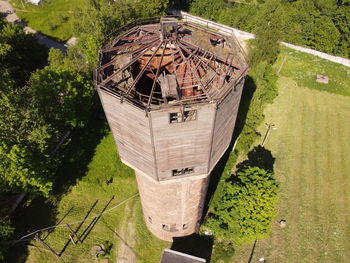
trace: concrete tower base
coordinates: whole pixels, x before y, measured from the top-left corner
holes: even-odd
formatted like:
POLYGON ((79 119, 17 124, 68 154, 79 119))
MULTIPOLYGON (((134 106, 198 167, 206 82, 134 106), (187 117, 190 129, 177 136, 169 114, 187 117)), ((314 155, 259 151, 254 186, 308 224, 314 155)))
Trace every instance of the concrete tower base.
POLYGON ((143 211, 145 221, 148 228, 154 235, 163 240, 172 241, 174 237, 186 236, 197 232, 199 227, 199 222, 201 218, 209 180, 209 175, 190 177, 186 177, 159 182, 152 179, 148 176, 140 172, 135 171, 139 189, 143 211))

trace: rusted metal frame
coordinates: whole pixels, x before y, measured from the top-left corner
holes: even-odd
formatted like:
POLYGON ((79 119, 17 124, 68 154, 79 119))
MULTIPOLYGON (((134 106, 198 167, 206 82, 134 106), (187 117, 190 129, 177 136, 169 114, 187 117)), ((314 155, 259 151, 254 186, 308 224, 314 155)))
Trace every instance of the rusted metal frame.
POLYGON ((180 54, 184 60, 185 60, 189 67, 192 73, 195 77, 200 85, 202 86, 202 89, 209 99, 211 100, 211 96, 209 95, 202 82, 201 81, 200 76, 199 78, 198 72, 194 71, 191 66, 188 62, 189 62, 185 56, 184 55, 180 47, 179 48, 180 54))
POLYGON ((127 43, 120 46, 117 46, 105 49, 102 50, 103 53, 107 53, 120 50, 126 48, 140 44, 147 44, 152 42, 158 39, 160 37, 154 36, 151 37, 143 38, 141 40, 130 42, 132 43, 127 43))
MULTIPOLYGON (((208 67, 212 69, 214 73, 213 75, 206 85, 203 85, 202 83, 203 89, 206 89, 213 80, 215 76, 215 74, 219 75, 215 70, 210 67, 208 67)), ((206 50, 205 50, 203 54, 203 56, 207 56, 210 52, 206 50)), ((196 68, 197 70, 197 66, 198 68, 199 63, 197 63, 196 68)), ((185 47, 184 48, 185 50, 189 50, 185 47)), ((201 63, 201 61, 204 62, 199 58, 198 58, 200 61, 201 63)))
MULTIPOLYGON (((208 67, 208 65, 210 69, 214 71, 217 75, 219 75, 213 67, 209 65, 210 60, 209 62, 208 60, 208 63, 206 63, 202 60, 200 56, 196 55, 195 54, 195 59, 196 57, 199 61, 198 66, 200 62, 204 63, 205 65, 204 64, 204 69, 208 67)), ((203 55, 206 54, 205 56, 209 55, 210 54, 211 54, 213 59, 214 56, 215 55, 206 50, 205 49, 203 55)), ((184 44, 183 46, 180 42, 180 44, 184 50, 188 53, 190 53, 190 51, 184 44)), ((196 47, 199 49, 202 49, 198 47, 196 47)), ((201 50, 202 52, 204 51, 202 50, 201 50)))
POLYGON ((111 75, 101 82, 101 85, 103 85, 107 83, 109 81, 115 76, 119 73, 125 70, 129 67, 134 63, 142 56, 148 51, 151 50, 149 49, 155 46, 153 45, 159 41, 156 41, 150 44, 146 47, 144 47, 144 50, 140 53, 128 63, 126 65, 119 69, 115 72, 111 74, 111 75))
POLYGON ((187 57, 188 61, 192 56, 196 55, 196 54, 199 50, 199 48, 195 49, 195 50, 191 52, 187 52, 188 50, 189 49, 185 49, 186 52, 190 54, 188 58, 187 57))
MULTIPOLYGON (((121 26, 118 30, 117 28, 117 31, 121 31, 125 28, 126 30, 130 30, 128 31, 114 39, 115 40, 112 40, 110 45, 106 45, 109 46, 113 46, 117 44, 122 38, 130 34, 135 33, 138 29, 139 31, 139 26, 137 26, 133 25, 133 27, 129 27, 131 26, 131 23, 126 25, 122 27, 121 26), (130 29, 127 29, 128 28, 130 29)), ((115 33, 114 35, 116 35, 115 33)))
MULTIPOLYGON (((196 69, 202 61, 203 64, 205 62, 201 60, 199 56, 196 56, 197 60, 198 60, 196 65, 196 69)), ((205 57, 206 56, 208 51, 206 49, 202 56, 205 57)))
POLYGON ((129 93, 135 86, 141 77, 148 66, 151 60, 153 59, 157 52, 164 42, 163 40, 157 47, 155 51, 154 51, 152 55, 148 60, 145 65, 139 73, 132 84, 128 89, 126 93, 126 94, 130 94, 129 93))
MULTIPOLYGON (((249 69, 250 68, 246 67, 245 68, 240 70, 240 73, 238 77, 233 84, 229 83, 226 83, 226 85, 231 85, 229 84, 233 85, 233 86, 235 90, 236 86, 242 79, 246 74, 249 69)), ((229 90, 226 90, 223 96, 221 96, 217 103, 219 104, 225 99, 227 95, 231 90, 232 89, 227 89, 229 90)))
MULTIPOLYGON (((210 62, 212 62, 215 56, 214 54, 211 54, 211 56, 208 60, 208 61, 205 66, 206 68, 208 66, 210 62)), ((211 65, 210 68, 212 68, 211 65)))
POLYGON ((151 90, 150 97, 147 104, 148 108, 150 106, 151 100, 156 84, 157 79, 159 74, 163 59, 164 55, 166 49, 167 41, 164 41, 163 44, 164 45, 163 50, 159 64, 156 72, 154 80, 152 86, 151 90))
MULTIPOLYGON (((182 44, 191 48, 192 47, 193 49, 197 48, 197 47, 197 46, 189 43, 183 40, 179 40, 181 44, 182 44)), ((216 60, 218 60, 223 63, 225 64, 225 59, 221 58, 220 56, 216 56, 216 60)), ((230 63, 230 65, 238 69, 241 69, 241 66, 238 65, 233 63, 230 63)), ((199 47, 198 47, 199 49, 200 48, 203 53, 204 49, 203 49, 199 47)), ((209 54, 213 54, 213 53, 208 51, 209 54)))
MULTIPOLYGON (((118 57, 118 55, 116 55, 111 61, 99 67, 98 70, 103 70, 108 67, 114 64, 118 57)), ((136 53, 147 49, 148 51, 148 47, 149 47, 153 44, 157 42, 158 39, 156 39, 156 40, 149 43, 144 46, 133 51, 133 53, 136 53)), ((126 53, 130 53, 132 52, 128 52, 126 53)))
MULTIPOLYGON (((211 69, 212 69, 214 73, 210 80, 205 84, 207 85, 202 85, 205 90, 213 80, 215 76, 215 74, 219 75, 213 68, 209 67, 211 69)), ((205 51, 203 54, 203 56, 207 56, 210 52, 206 50, 205 51)), ((205 63, 199 58, 197 59, 199 59, 199 63, 197 63, 196 68, 196 70, 198 66, 200 62, 201 62, 205 63)), ((184 48, 185 50, 189 50, 185 47, 184 48)))

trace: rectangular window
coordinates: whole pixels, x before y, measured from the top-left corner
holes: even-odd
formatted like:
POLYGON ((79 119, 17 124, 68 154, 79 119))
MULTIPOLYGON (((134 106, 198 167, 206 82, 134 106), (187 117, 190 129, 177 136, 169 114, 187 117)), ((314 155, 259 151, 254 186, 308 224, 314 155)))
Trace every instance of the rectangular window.
POLYGON ((193 173, 194 172, 194 168, 192 167, 188 167, 190 168, 176 169, 172 170, 172 175, 175 176, 179 176, 193 173))
POLYGON ((197 116, 197 110, 187 110, 179 112, 174 112, 169 114, 170 119, 170 123, 177 123, 181 122, 188 121, 196 120, 197 116))

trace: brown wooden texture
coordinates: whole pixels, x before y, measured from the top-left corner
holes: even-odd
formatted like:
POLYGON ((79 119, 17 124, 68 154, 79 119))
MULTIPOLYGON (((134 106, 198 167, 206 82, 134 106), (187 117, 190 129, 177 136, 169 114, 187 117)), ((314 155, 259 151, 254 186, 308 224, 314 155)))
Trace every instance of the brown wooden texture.
POLYGON ((178 169, 194 167, 194 172, 185 176, 190 176, 203 174, 207 174, 209 157, 211 144, 211 137, 212 127, 214 123, 215 108, 215 104, 208 104, 189 108, 192 110, 197 110, 197 116, 196 120, 187 121, 176 123, 169 123, 169 113, 172 112, 180 111, 180 108, 175 108, 168 111, 155 111, 150 114, 152 123, 154 143, 159 180, 167 179, 171 179, 173 169, 178 169))
POLYGON ((150 133, 149 120, 144 111, 126 102, 121 103, 119 98, 99 89, 99 93, 107 119, 117 145, 118 151, 121 159, 126 161, 132 168, 136 168, 153 177, 156 179, 156 173, 154 155, 152 149, 151 135, 150 133))
POLYGON ((236 88, 236 92, 233 88, 231 91, 226 97, 218 106, 216 113, 214 130, 213 135, 212 147, 210 161, 210 168, 209 173, 213 169, 228 147, 232 139, 233 130, 234 128, 238 110, 242 92, 244 80, 240 83, 236 88))

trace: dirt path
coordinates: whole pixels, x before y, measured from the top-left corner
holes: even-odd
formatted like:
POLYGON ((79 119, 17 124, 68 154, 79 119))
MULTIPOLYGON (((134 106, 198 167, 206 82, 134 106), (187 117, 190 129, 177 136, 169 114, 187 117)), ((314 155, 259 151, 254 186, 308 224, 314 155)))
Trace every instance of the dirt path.
POLYGON ((29 33, 34 34, 37 39, 38 43, 45 46, 49 48, 55 48, 59 49, 64 52, 67 50, 67 46, 63 44, 55 41, 39 33, 35 30, 29 27, 19 19, 14 8, 13 7, 7 0, 0 0, 0 15, 4 17, 8 22, 17 24, 23 27, 24 31, 28 34, 29 33))
POLYGON ((118 236, 117 236, 119 244, 116 254, 116 263, 134 263, 136 260, 136 256, 134 248, 136 244, 135 237, 135 227, 133 222, 134 212, 134 202, 132 201, 126 204, 124 212, 124 217, 122 222, 116 232, 118 236))

